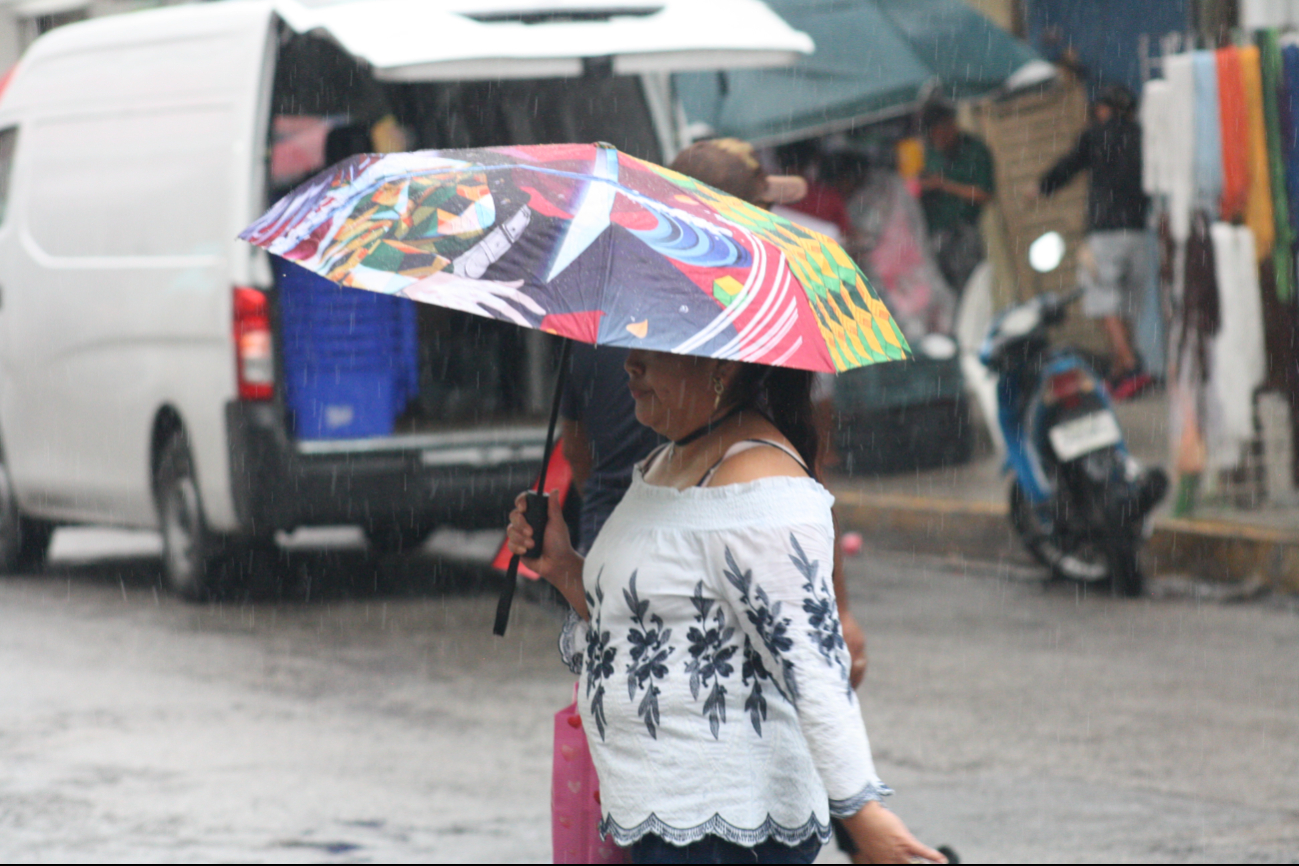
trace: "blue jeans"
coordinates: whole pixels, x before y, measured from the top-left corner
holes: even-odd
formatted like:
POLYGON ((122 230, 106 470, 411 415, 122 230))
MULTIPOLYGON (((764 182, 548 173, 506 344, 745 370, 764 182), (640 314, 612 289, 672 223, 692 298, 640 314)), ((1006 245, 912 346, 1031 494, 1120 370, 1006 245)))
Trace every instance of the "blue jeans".
POLYGON ((706 836, 699 841, 685 846, 676 846, 655 835, 646 835, 632 845, 631 854, 633 864, 812 864, 821 849, 821 841, 814 835, 798 845, 791 847, 770 839, 754 847, 745 847, 714 836, 706 836))

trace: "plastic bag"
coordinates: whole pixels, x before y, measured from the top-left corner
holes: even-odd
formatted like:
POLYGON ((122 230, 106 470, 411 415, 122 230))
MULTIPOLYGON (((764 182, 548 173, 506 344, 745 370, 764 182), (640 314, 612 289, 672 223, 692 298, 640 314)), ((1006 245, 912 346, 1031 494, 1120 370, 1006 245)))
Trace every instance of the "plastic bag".
POLYGON ((552 780, 552 834, 554 862, 570 864, 621 864, 631 862, 627 850, 599 837, 598 827, 602 817, 597 776, 577 706, 575 686, 573 703, 556 714, 554 724, 554 757, 552 780))

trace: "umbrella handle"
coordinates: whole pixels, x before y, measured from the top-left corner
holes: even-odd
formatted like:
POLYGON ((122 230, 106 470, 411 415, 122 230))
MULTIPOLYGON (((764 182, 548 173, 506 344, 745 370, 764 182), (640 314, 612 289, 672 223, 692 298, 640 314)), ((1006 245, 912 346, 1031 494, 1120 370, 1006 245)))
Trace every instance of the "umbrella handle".
MULTIPOLYGON (((529 552, 528 558, 536 558, 541 556, 548 511, 548 496, 544 493, 547 472, 555 440, 555 433, 559 417, 564 387, 568 372, 572 341, 565 339, 562 346, 553 394, 547 434, 540 473, 535 491, 528 491, 525 503, 525 517, 533 531, 535 546, 529 552)), ((505 634, 512 602, 517 586, 517 575, 520 557, 517 553, 511 557, 505 585, 499 598, 493 632, 497 637, 505 634)))
POLYGON ((532 532, 534 547, 527 552, 522 554, 523 558, 536 560, 541 557, 543 553, 544 534, 548 523, 549 494, 530 491, 526 492, 524 516, 532 532))

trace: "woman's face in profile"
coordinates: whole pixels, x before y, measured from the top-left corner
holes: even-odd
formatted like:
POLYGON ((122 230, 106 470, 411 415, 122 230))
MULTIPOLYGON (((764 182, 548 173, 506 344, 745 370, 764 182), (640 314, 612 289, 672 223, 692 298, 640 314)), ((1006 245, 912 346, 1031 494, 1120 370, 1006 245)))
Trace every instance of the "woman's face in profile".
POLYGON ((696 357, 644 350, 631 350, 624 366, 629 375, 629 386, 636 405, 636 418, 642 424, 670 439, 680 439, 708 422, 714 410, 715 393, 712 384, 712 377, 717 371, 718 362, 696 357))

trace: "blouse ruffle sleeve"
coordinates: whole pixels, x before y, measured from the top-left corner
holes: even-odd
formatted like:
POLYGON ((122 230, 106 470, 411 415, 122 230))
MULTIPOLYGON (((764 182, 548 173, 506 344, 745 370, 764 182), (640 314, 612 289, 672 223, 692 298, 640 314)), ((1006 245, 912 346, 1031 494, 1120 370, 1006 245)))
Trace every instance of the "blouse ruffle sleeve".
POLYGON ((758 730, 766 717, 768 696, 763 693, 764 686, 776 693, 769 698, 792 703, 814 764, 829 796, 831 816, 846 817, 856 813, 870 800, 879 800, 892 792, 880 781, 874 766, 858 700, 849 682, 850 658, 842 635, 831 575, 833 560, 833 529, 824 521, 806 524, 755 526, 710 535, 708 556, 713 590, 743 613, 738 622, 745 635, 742 678, 750 686, 744 708, 751 724, 758 730))

